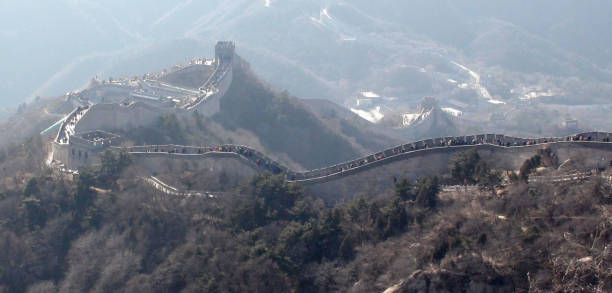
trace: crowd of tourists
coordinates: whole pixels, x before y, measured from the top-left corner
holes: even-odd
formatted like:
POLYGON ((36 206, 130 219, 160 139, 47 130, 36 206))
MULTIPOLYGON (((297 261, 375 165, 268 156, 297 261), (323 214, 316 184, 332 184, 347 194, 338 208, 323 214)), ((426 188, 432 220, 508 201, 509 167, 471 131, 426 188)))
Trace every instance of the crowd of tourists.
POLYGON ((61 125, 58 134, 57 138, 57 142, 63 144, 67 144, 69 141, 69 137, 75 133, 75 128, 77 123, 83 115, 85 111, 90 107, 84 106, 82 107, 80 106, 68 116, 61 125))
POLYGON ((188 108, 193 107, 199 104, 208 97, 206 92, 213 87, 218 87, 219 83, 223 80, 229 71, 232 63, 221 62, 209 80, 205 84, 200 87, 200 91, 205 91, 199 95, 193 103, 188 106, 188 108))
MULTIPOLYGON (((426 140, 400 146, 346 163, 336 165, 320 169, 304 172, 297 172, 291 171, 260 153, 245 146, 229 145, 214 147, 191 147, 169 146, 155 146, 147 147, 141 151, 148 152, 178 154, 203 154, 211 152, 215 153, 235 153, 255 164, 260 169, 271 172, 275 174, 285 173, 288 180, 293 181, 324 177, 335 174, 341 173, 392 157, 411 152, 427 149, 486 144, 490 144, 505 147, 513 147, 528 146, 546 143, 561 142, 588 142, 592 141, 607 142, 611 142, 608 136, 598 139, 590 135, 579 135, 557 138, 535 139, 525 139, 515 138, 498 135, 486 135, 459 137, 454 137, 426 140)), ((131 153, 136 149, 130 149, 131 153)))
POLYGON ((261 169, 275 174, 279 174, 287 170, 276 162, 266 157, 262 154, 245 146, 229 145, 214 147, 190 147, 166 145, 168 146, 159 146, 133 147, 127 148, 127 151, 131 153, 163 153, 172 154, 195 155, 202 155, 208 153, 230 153, 237 154, 251 162, 261 169))

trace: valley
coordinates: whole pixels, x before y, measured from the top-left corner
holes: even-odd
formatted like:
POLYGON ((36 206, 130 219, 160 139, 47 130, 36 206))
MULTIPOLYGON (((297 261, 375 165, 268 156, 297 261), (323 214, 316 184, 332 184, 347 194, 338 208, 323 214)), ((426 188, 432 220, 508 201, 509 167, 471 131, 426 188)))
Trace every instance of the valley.
POLYGON ((163 2, 101 0, 45 2, 25 1, 0 4, 0 293, 119 292, 387 292, 612 292, 612 129, 610 125, 612 82, 610 2, 558 0, 495 2, 488 0, 380 0, 375 2, 363 0, 222 0, 163 2))

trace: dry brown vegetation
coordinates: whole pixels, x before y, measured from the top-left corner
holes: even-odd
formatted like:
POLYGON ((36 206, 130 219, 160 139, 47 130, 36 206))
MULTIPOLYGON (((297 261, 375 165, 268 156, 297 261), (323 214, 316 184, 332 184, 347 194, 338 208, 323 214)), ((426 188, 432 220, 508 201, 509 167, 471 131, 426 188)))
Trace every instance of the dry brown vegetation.
MULTIPOLYGON (((327 206, 313 194, 309 194, 299 186, 285 183, 280 177, 259 176, 232 188, 216 199, 192 197, 187 198, 165 195, 134 179, 132 172, 117 156, 107 156, 101 167, 84 169, 74 181, 29 163, 40 160, 42 144, 33 140, 32 148, 22 145, 3 149, 0 159, 3 175, 0 193, 0 292, 329 292, 380 292, 393 286, 400 292, 607 292, 612 289, 612 192, 607 184, 598 179, 557 185, 516 183, 507 187, 502 197, 489 190, 460 190, 438 194, 436 179, 430 178, 417 182, 397 181, 395 192, 358 199, 335 207, 327 206)), ((187 178, 193 181, 199 175, 191 174, 187 178)), ((212 180, 208 185, 223 184, 212 180)))
POLYGON ((346 275, 360 273, 359 285, 353 288, 356 293, 383 290, 393 284, 401 283, 402 292, 484 292, 528 291, 533 292, 607 292, 612 289, 612 254, 610 242, 612 236, 611 205, 610 189, 597 180, 588 182, 561 186, 542 185, 529 187, 523 184, 508 187, 507 193, 502 197, 480 192, 474 194, 463 192, 442 195, 438 212, 426 218, 423 224, 414 226, 405 233, 395 239, 374 245, 366 245, 359 250, 358 257, 344 269, 346 275))

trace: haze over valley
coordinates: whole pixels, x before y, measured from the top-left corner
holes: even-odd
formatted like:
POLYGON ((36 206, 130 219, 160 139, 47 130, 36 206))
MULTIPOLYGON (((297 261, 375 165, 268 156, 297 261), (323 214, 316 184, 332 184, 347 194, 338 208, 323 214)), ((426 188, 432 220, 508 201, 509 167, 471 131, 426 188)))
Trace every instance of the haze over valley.
MULTIPOLYGON (((324 98, 349 108, 355 108, 366 119, 378 110, 377 120, 390 120, 393 127, 399 126, 398 117, 405 113, 416 113, 421 99, 427 96, 437 97, 442 106, 466 114, 462 118, 480 123, 489 122, 491 111, 507 119, 502 124, 518 124, 515 109, 522 106, 557 117, 546 123, 530 123, 529 128, 555 128, 567 118, 578 119, 582 129, 606 129, 604 121, 596 118, 604 113, 586 116, 578 105, 607 104, 611 87, 610 40, 606 31, 610 24, 607 15, 595 11, 608 11, 610 4, 603 0, 579 4, 572 1, 517 1, 496 5, 483 1, 413 1, 409 3, 357 1, 288 1, 190 1, 153 5, 139 1, 121 2, 71 1, 37 4, 3 4, 1 40, 8 50, 2 55, 4 67, 0 85, 2 104, 11 108, 39 96, 54 96, 85 87, 91 78, 97 76, 101 79, 125 77, 161 70, 211 52, 209 44, 219 39, 230 39, 239 43, 241 55, 252 63, 254 70, 278 89, 284 89, 301 98, 324 98), (361 91, 370 91, 387 99, 377 107, 356 107, 361 91), (33 19, 25 25, 18 25, 21 19, 33 19), (543 17, 539 11, 549 11, 543 17)), ((536 135, 538 131, 515 125, 514 134, 536 135)))
POLYGON ((612 292, 612 81, 612 4, 601 0, 588 1, 382 0, 279 0, 133 1, 65 0, 46 2, 0 2, 0 164, 0 292, 388 292, 612 292))

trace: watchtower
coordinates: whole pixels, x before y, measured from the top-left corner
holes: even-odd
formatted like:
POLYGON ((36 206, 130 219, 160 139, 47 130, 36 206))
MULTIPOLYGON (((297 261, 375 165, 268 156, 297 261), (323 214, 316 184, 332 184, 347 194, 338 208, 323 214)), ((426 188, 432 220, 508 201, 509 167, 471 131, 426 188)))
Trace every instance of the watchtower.
POLYGON ((218 41, 215 47, 215 60, 218 61, 231 61, 233 58, 235 54, 235 43, 231 41, 218 41))

